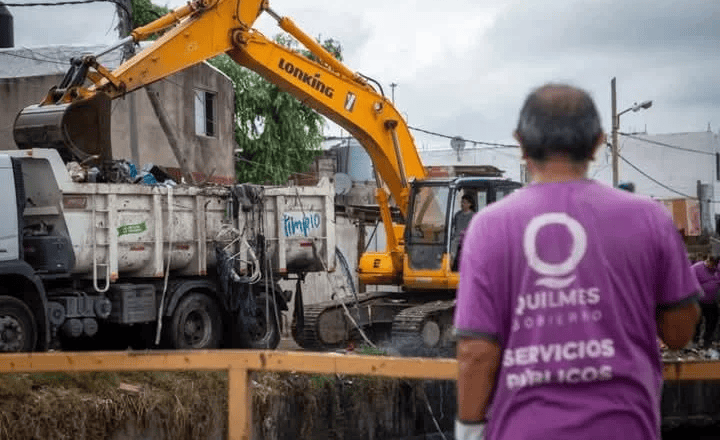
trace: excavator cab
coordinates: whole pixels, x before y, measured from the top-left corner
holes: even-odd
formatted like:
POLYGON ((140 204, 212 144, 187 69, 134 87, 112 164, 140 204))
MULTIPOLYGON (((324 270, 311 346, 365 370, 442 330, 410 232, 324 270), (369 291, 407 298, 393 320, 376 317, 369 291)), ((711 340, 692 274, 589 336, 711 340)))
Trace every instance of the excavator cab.
POLYGON ((464 233, 473 215, 489 204, 499 200, 521 186, 520 183, 504 179, 481 177, 461 177, 453 179, 415 181, 411 193, 408 221, 406 228, 405 246, 407 253, 407 264, 410 273, 422 274, 426 278, 437 279, 437 282, 426 283, 436 288, 447 287, 442 285, 449 272, 458 272, 458 258, 464 233), (463 209, 463 197, 465 204, 467 211, 463 209))
MULTIPOLYGON (((77 100, 67 103, 44 102, 38 105, 32 105, 22 110, 15 119, 13 131, 14 139, 19 149, 43 148, 56 148, 65 162, 74 161, 83 162, 94 160, 102 165, 112 159, 110 122, 111 118, 111 100, 105 93, 99 92, 87 98, 77 100)), ((48 97, 54 93, 52 89, 48 97)))

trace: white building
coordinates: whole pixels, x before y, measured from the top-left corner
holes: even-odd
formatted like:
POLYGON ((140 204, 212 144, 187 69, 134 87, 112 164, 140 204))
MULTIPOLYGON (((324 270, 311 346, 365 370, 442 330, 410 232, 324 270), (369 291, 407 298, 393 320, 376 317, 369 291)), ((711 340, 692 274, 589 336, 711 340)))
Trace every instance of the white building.
MULTIPOLYGON (((631 134, 618 136, 619 149, 618 170, 618 181, 634 183, 636 193, 647 195, 659 199, 698 198, 700 187, 703 192, 700 205, 704 228, 709 232, 717 232, 720 217, 720 136, 712 131, 650 135, 646 134, 631 134)), ((612 185, 612 156, 610 148, 601 148, 598 152, 589 172, 589 176, 612 185)))
POLYGON ((459 151, 453 150, 452 148, 440 149, 427 149, 418 151, 425 166, 458 165, 491 165, 496 167, 504 172, 504 177, 516 181, 521 182, 525 182, 525 174, 523 162, 521 161, 519 148, 484 146, 477 147, 466 147, 459 151))

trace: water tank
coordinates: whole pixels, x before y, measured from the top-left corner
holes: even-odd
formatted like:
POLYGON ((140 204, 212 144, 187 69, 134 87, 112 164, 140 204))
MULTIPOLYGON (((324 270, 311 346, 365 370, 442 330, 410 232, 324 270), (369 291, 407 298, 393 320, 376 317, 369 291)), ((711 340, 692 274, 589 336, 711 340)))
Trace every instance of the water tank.
POLYGON ((0 48, 10 48, 14 46, 13 16, 4 4, 0 1, 0 48))
POLYGON ((338 168, 338 172, 348 174, 351 178, 353 182, 375 181, 372 163, 370 157, 362 146, 356 140, 353 139, 337 147, 338 168))

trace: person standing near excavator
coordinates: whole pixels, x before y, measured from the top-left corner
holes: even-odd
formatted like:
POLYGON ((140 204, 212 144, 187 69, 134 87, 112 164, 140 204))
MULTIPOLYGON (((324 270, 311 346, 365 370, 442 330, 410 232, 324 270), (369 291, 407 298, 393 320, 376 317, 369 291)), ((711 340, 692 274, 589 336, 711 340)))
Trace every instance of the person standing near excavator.
POLYGON ((699 286, 688 261, 683 244, 666 209, 652 199, 616 189, 587 178, 588 166, 604 137, 595 103, 585 91, 568 85, 548 84, 533 91, 524 102, 515 135, 534 181, 474 215, 463 242, 454 322, 458 343, 458 416, 455 435, 458 440, 589 439, 659 439, 662 364, 656 336, 672 348, 683 347, 692 338, 699 312, 697 301, 699 286))
POLYGON ((712 348, 715 330, 717 326, 720 313, 718 309, 717 298, 720 288, 720 275, 718 272, 718 266, 719 258, 716 256, 708 255, 704 260, 695 263, 691 266, 705 295, 700 300, 700 306, 705 327, 704 333, 701 336, 700 330, 700 323, 698 323, 695 336, 695 341, 698 345, 701 337, 703 341, 702 348, 707 349, 712 348))

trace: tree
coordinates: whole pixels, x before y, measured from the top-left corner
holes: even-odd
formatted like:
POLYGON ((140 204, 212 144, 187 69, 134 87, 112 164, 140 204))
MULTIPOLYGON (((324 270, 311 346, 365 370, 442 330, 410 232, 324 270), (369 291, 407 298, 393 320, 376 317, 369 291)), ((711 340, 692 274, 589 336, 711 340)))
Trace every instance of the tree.
MULTIPOLYGON (((240 153, 236 167, 238 181, 245 182, 281 184, 285 182, 291 174, 306 171, 319 152, 322 139, 322 131, 325 121, 323 117, 277 86, 268 82, 259 75, 237 64, 226 54, 210 60, 211 64, 230 77, 233 83, 235 92, 235 135, 240 153)), ((338 59, 342 59, 340 43, 332 39, 324 39, 323 46, 338 59)), ((293 49, 297 47, 297 42, 284 34, 275 37, 276 41, 293 49)), ((311 58, 309 51, 300 51, 311 58)))
MULTIPOLYGON (((239 152, 236 168, 236 178, 242 182, 283 184, 291 174, 306 171, 319 152, 322 139, 322 131, 325 121, 323 117, 256 73, 237 64, 229 57, 224 54, 208 61, 232 80, 235 94, 235 138, 239 152)), ((152 4, 149 0, 132 0, 134 26, 141 26, 158 18, 170 10, 152 4)), ((338 59, 342 60, 342 46, 333 38, 322 39, 323 46, 338 59)), ((279 43, 297 51, 298 43, 288 35, 279 35, 274 38, 279 43)), ((300 51, 310 58, 315 59, 307 50, 300 51)))
POLYGON ((133 23, 135 27, 139 27, 149 23, 167 14, 171 10, 168 8, 155 5, 148 0, 131 0, 132 8, 133 23))

